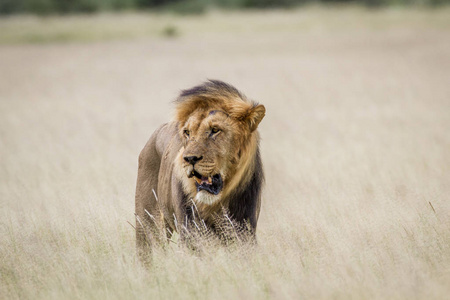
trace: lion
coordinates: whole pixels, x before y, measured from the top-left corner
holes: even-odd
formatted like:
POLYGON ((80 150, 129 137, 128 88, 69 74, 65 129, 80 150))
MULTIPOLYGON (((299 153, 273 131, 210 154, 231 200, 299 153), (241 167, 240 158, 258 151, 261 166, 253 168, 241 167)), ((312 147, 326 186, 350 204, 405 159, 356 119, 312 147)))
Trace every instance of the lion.
POLYGON ((254 241, 261 203, 261 192, 264 179, 263 168, 259 148, 259 135, 257 128, 265 115, 265 106, 249 100, 233 86, 218 80, 210 80, 200 85, 183 91, 175 101, 175 115, 174 120, 159 127, 152 135, 139 155, 139 162, 135 201, 136 227, 136 243, 138 252, 144 253, 154 241, 162 242, 174 232, 178 232, 182 242, 189 233, 189 224, 195 223, 196 227, 204 226, 218 235, 217 217, 225 212, 228 220, 248 228, 254 241))

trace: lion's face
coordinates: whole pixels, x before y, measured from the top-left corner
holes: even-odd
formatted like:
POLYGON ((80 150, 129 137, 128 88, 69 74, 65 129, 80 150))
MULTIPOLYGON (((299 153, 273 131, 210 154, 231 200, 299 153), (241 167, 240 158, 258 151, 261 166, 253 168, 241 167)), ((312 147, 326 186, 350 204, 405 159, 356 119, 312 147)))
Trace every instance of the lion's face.
POLYGON ((177 172, 185 193, 190 197, 204 204, 213 204, 221 199, 225 199, 239 188, 244 186, 249 182, 258 144, 258 136, 256 129, 266 113, 264 106, 247 100, 237 89, 220 81, 210 81, 202 85, 182 92, 177 102, 175 119, 178 123, 179 135, 183 143, 175 162, 177 172))
POLYGON ((240 122, 230 117, 225 111, 218 109, 210 109, 208 110, 200 110, 192 113, 184 124, 180 125, 180 135, 183 141, 184 146, 178 158, 185 174, 184 183, 185 189, 189 191, 191 195, 195 195, 195 199, 200 202, 211 204, 220 199, 222 192, 229 182, 229 178, 234 175, 239 159, 241 147, 246 137, 250 134, 250 130, 246 130, 240 122))

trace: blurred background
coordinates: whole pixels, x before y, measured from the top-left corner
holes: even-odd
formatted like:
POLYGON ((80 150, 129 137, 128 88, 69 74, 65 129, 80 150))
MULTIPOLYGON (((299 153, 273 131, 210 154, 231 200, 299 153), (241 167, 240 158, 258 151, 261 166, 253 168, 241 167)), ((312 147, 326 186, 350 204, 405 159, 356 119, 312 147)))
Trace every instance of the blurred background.
POLYGON ((247 8, 290 8, 311 3, 318 4, 343 3, 360 4, 372 7, 377 7, 389 5, 402 6, 409 6, 413 5, 426 6, 437 6, 449 3, 449 0, 71 0, 2 0, 0 3, 0 13, 5 14, 28 12, 28 13, 47 14, 52 13, 93 12, 109 10, 144 9, 154 9, 174 11, 185 13, 200 13, 210 8, 246 9, 247 8))
POLYGON ((0 299, 134 299, 138 298, 169 299, 447 299, 450 292, 450 62, 450 8, 448 0, 371 0, 353 1, 257 0, 0 0, 0 299), (200 258, 194 254, 180 251, 176 246, 155 254, 155 263, 148 271, 135 262, 134 233, 134 197, 138 154, 154 130, 172 117, 174 100, 181 90, 192 87, 210 78, 226 81, 266 107, 267 113, 260 126, 262 156, 267 176, 258 228, 259 247, 253 256, 236 257, 220 248, 200 258))

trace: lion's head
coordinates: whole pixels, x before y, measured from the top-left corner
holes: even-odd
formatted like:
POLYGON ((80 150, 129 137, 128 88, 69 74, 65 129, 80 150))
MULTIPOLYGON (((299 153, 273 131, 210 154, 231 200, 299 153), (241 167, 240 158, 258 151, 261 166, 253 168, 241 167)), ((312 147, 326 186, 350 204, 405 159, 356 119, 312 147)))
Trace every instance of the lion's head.
POLYGON ((210 81, 202 85, 189 90, 185 90, 177 100, 176 114, 175 118, 178 123, 179 135, 184 144, 180 150, 175 163, 185 192, 196 201, 206 204, 212 204, 227 196, 238 187, 243 187, 250 179, 253 161, 258 144, 257 128, 265 114, 264 106, 247 100, 245 96, 233 87, 220 81, 210 81))
POLYGON ((258 126, 265 114, 264 106, 250 101, 235 88, 221 81, 209 81, 201 85, 184 91, 176 101, 175 119, 161 126, 153 133, 140 154, 136 192, 136 240, 139 253, 145 254, 146 245, 151 244, 150 235, 160 241, 165 241, 167 232, 177 231, 180 235, 180 241, 184 243, 192 237, 189 232, 200 228, 217 235, 221 240, 227 243, 236 238, 242 241, 254 241, 261 204, 264 175, 259 146, 258 126), (203 226, 196 224, 201 220, 203 226), (230 223, 233 230, 228 230, 230 223))

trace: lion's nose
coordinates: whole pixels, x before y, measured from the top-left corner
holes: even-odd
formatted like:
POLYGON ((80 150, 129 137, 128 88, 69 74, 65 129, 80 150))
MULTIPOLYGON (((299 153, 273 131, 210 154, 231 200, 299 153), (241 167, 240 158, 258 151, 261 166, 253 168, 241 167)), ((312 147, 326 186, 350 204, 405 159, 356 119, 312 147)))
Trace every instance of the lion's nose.
POLYGON ((184 156, 184 160, 189 163, 193 165, 197 162, 201 160, 204 157, 202 156, 198 157, 196 156, 184 156))

